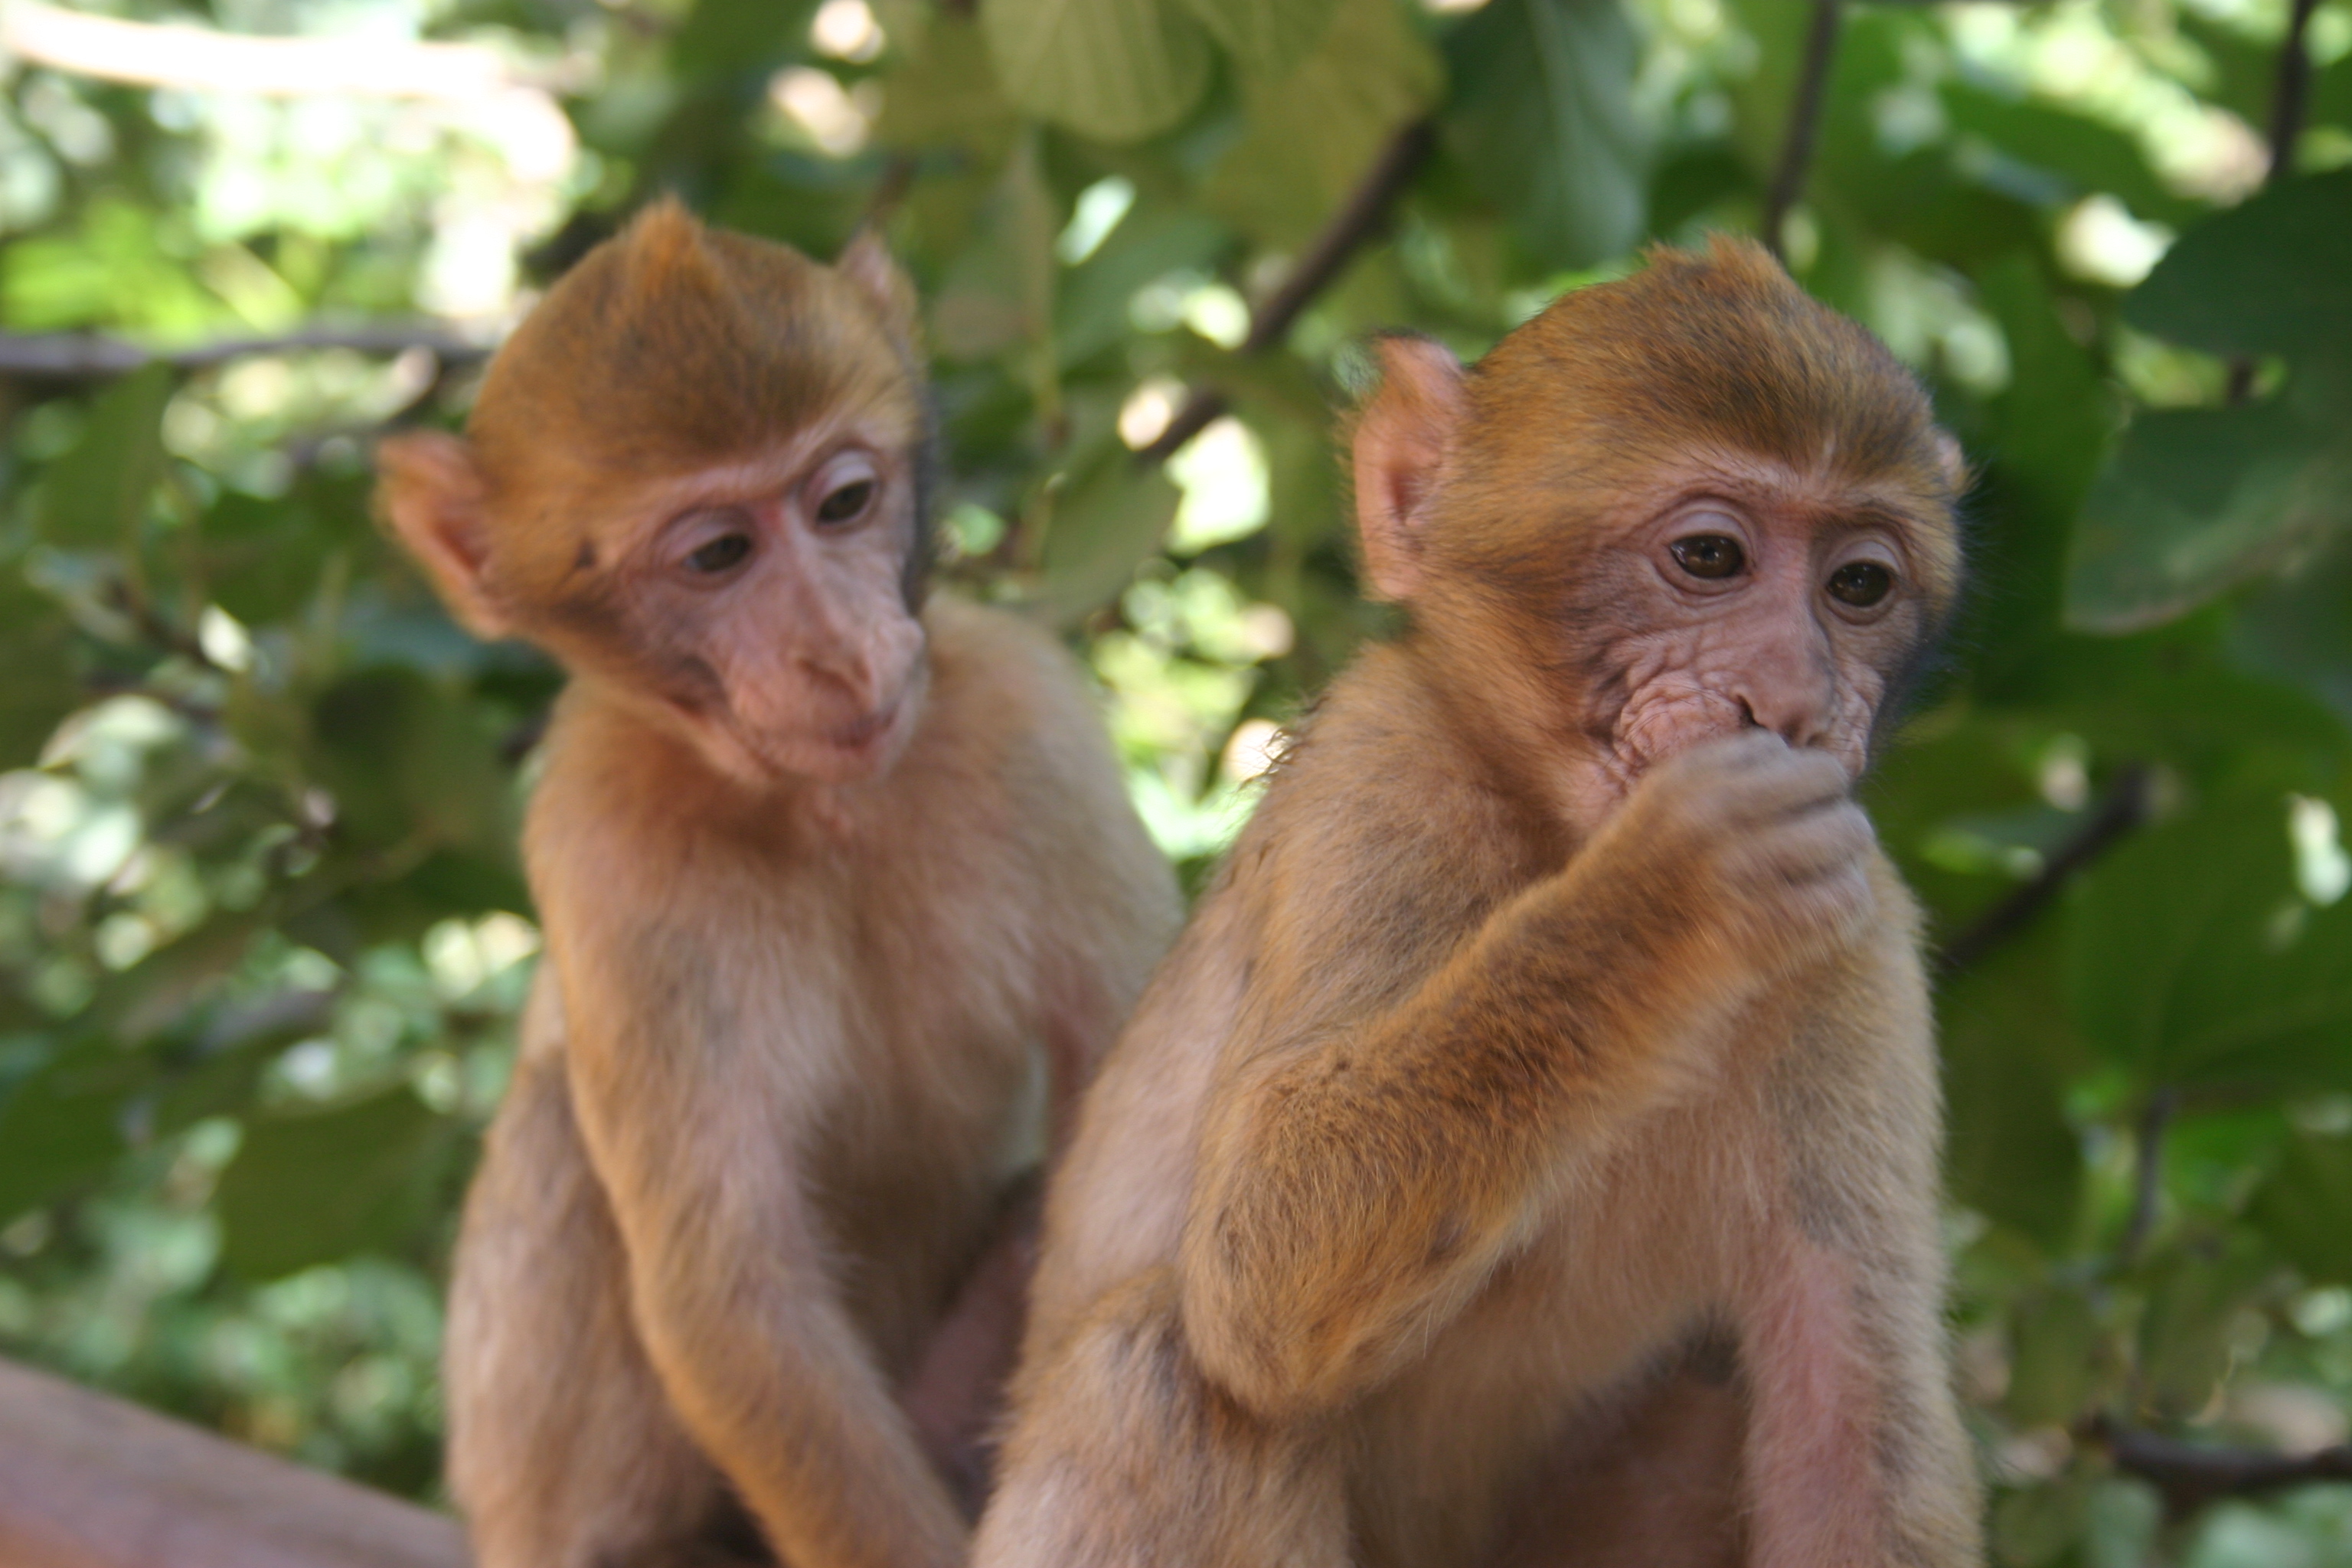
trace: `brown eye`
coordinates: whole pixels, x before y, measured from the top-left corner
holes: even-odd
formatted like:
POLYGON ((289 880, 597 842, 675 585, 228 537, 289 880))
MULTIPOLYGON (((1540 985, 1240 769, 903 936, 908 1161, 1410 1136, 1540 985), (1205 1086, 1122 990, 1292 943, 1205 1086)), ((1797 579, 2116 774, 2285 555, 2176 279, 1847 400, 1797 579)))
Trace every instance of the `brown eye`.
POLYGON ((747 534, 729 533, 711 540, 686 556, 686 564, 692 571, 708 575, 726 572, 744 560, 751 551, 751 542, 747 534))
POLYGON ((814 510, 817 521, 824 523, 840 523, 856 517, 866 510, 875 491, 875 481, 870 479, 860 479, 837 488, 825 496, 814 510))
POLYGON ((1672 555, 1684 571, 1694 577, 1713 580, 1728 578, 1737 574, 1745 565, 1744 550, 1736 540, 1721 534, 1696 534, 1673 541, 1669 547, 1672 555))
POLYGON ((1875 562, 1855 561, 1837 569, 1827 582, 1828 592, 1840 601, 1857 607, 1874 606, 1885 597, 1893 584, 1893 574, 1886 567, 1875 562))

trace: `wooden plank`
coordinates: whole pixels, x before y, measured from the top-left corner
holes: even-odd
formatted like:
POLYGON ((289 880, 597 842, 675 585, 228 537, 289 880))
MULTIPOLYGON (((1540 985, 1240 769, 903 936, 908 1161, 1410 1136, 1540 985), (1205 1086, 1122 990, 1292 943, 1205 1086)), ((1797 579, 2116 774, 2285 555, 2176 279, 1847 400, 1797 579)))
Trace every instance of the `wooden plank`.
POLYGON ((11 1363, 0 1361, 0 1563, 8 1568, 465 1568, 469 1561, 459 1524, 444 1515, 296 1465, 133 1405, 11 1363))

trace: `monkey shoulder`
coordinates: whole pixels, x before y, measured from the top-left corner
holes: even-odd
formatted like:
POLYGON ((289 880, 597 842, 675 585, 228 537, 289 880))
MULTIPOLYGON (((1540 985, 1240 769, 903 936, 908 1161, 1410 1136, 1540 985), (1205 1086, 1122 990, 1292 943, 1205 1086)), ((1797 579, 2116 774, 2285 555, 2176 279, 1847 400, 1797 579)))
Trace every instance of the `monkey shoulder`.
POLYGON ((1412 679, 1399 651, 1377 645, 1338 678, 1297 732, 1255 816, 1234 847, 1225 875, 1231 897, 1251 906, 1264 947, 1302 967, 1341 964, 1338 973, 1389 973, 1399 983, 1438 962, 1498 905, 1555 866, 1543 860, 1520 813, 1492 784, 1457 738, 1438 698, 1412 679))

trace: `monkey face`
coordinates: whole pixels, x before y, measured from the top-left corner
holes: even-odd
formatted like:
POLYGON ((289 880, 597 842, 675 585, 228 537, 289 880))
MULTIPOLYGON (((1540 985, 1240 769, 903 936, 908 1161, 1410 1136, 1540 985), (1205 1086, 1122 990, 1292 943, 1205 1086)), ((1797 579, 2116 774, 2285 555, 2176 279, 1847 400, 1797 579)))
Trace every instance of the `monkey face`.
POLYGON ((1575 711, 1561 715, 1587 742, 1574 793, 1592 809, 1605 813, 1650 767, 1701 741, 1751 727, 1772 731, 1793 746, 1827 751, 1856 777, 1866 764, 1881 713, 1931 637, 1946 591, 1928 531, 1949 528, 1940 512, 1920 515, 1919 498, 1766 459, 1716 453, 1662 480, 1647 508, 1599 524, 1567 583, 1558 626, 1561 666, 1574 671, 1575 711))
POLYGON ((914 463, 895 432, 830 425, 799 437, 769 460, 709 469, 638 493, 581 554, 580 581, 559 598, 535 634, 578 672, 628 689, 690 740, 718 771, 752 785, 796 777, 837 784, 880 773, 893 763, 918 725, 926 685, 925 631, 905 592, 905 563, 916 538, 914 463))

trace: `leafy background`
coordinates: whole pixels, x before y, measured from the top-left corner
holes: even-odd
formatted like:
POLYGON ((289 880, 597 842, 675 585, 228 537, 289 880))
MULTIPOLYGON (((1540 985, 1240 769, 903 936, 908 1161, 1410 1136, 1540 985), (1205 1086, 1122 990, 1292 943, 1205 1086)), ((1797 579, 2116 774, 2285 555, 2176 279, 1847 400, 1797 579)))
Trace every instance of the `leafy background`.
POLYGON ((662 188, 719 220, 830 255, 861 221, 881 222, 923 286, 950 453, 948 578, 1059 625, 1097 673, 1139 807, 1193 880, 1241 820, 1268 738, 1378 622, 1355 601, 1331 442, 1370 330, 1409 324, 1472 356, 1558 291, 1625 270, 1644 241, 1770 227, 1808 289, 1870 324, 1923 374, 1981 472, 1969 504, 1979 588, 1932 690, 1869 789, 1884 838, 1928 901, 1942 950, 1958 1362, 2006 1564, 2352 1564, 2352 869, 2338 832, 2352 790, 2352 20, 2347 0, 1971 0, 1927 5, 1765 0, 308 0, 120 1, 104 19, 18 1, 0 17, 0 1350, 398 1491, 436 1499, 437 1301, 457 1194, 505 1075, 537 936, 512 844, 554 672, 533 654, 459 635, 369 524, 368 440, 389 424, 458 418, 487 346, 549 278, 662 188), (1835 43, 1812 91, 1808 39, 1835 43))

